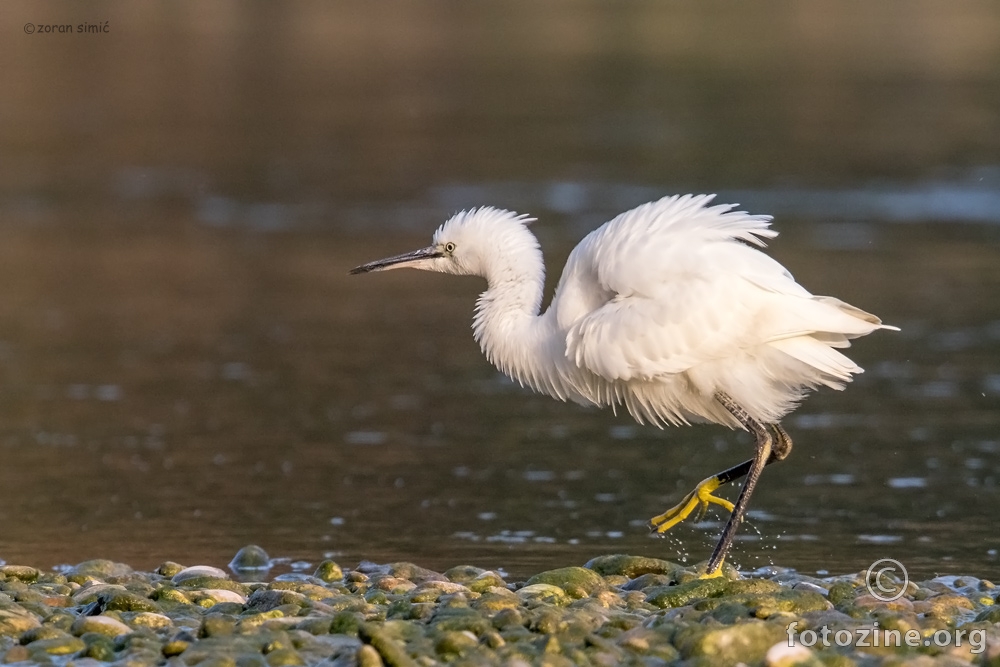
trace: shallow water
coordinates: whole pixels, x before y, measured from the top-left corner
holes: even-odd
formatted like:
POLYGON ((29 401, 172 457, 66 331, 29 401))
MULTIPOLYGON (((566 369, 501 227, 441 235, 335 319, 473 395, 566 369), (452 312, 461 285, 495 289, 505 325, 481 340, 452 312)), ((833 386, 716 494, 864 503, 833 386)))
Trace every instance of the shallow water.
MULTIPOLYGON (((996 505, 1000 497, 1000 97, 996 43, 982 33, 1000 17, 988 4, 940 15, 929 5, 906 18, 846 14, 827 21, 774 4, 759 16, 635 9, 611 16, 599 5, 582 5, 566 16, 528 9, 521 19, 498 22, 485 9, 385 18, 362 6, 339 12, 304 5, 237 16, 150 16, 107 3, 114 30, 102 41, 25 38, 3 42, 5 99, 0 114, 0 436, 0 559, 46 566, 103 556, 150 568, 165 559, 223 564, 246 542, 292 560, 411 560, 437 569, 463 562, 524 574, 614 551, 699 561, 711 553, 723 516, 679 527, 666 539, 651 539, 644 524, 706 476, 749 456, 748 438, 711 425, 658 431, 612 414, 537 397, 512 385, 485 362, 468 331, 478 280, 396 273, 349 278, 345 271, 363 261, 425 245, 431 231, 454 209, 488 203, 534 213, 553 283, 572 245, 589 230, 630 206, 676 191, 720 191, 720 198, 778 216, 771 251, 813 292, 834 294, 903 328, 858 340, 850 355, 868 371, 844 392, 820 391, 785 422, 797 445, 789 460, 766 470, 733 558, 748 570, 774 563, 808 572, 860 571, 878 557, 898 558, 915 574, 956 573, 998 577, 996 505), (891 19, 900 40, 857 33, 858 24, 891 19), (770 40, 751 40, 746 25, 771 25, 770 40), (902 37, 922 33, 925 52, 902 37), (183 43, 198 62, 175 57, 183 43)), ((16 12, 1 21, 11 35, 27 20, 16 12)), ((54 4, 40 14, 62 21, 54 4)))

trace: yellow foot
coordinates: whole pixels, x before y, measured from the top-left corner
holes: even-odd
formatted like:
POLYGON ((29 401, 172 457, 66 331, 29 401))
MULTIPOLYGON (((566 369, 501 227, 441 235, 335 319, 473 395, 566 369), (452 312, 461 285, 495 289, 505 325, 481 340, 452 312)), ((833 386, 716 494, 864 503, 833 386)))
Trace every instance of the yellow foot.
POLYGON ((713 572, 707 572, 698 576, 699 579, 711 579, 723 576, 723 569, 721 565, 713 572))
MULTIPOLYGON (((709 504, 717 504, 732 512, 735 506, 729 501, 711 494, 721 485, 717 475, 701 481, 693 491, 688 494, 675 506, 664 513, 651 519, 650 522, 651 526, 657 533, 662 534, 687 518, 697 507, 699 510, 699 518, 703 516, 707 509, 709 504)), ((709 576, 718 576, 721 572, 721 567, 716 572, 709 576)))

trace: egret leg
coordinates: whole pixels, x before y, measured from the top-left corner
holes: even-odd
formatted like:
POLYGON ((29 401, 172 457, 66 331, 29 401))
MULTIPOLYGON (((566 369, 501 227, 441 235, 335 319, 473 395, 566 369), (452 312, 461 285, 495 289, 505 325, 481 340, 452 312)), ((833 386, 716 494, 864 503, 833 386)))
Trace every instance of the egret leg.
POLYGON ((789 454, 793 446, 792 440, 780 424, 764 424, 754 419, 727 395, 720 392, 716 398, 749 431, 755 435, 755 457, 703 480, 675 506, 651 520, 651 524, 657 533, 663 533, 687 518, 695 509, 699 510, 699 521, 710 504, 718 504, 730 511, 730 517, 709 562, 706 577, 721 576, 721 566, 731 546, 738 528, 744 517, 751 494, 764 467, 774 462, 784 460, 789 454), (721 485, 747 477, 735 505, 713 494, 721 485))
POLYGON ((748 507, 750 497, 764 468, 772 457, 772 446, 775 439, 782 441, 777 451, 783 459, 791 448, 791 440, 780 426, 774 425, 770 428, 753 418, 725 393, 719 392, 715 398, 755 436, 756 444, 754 456, 750 461, 750 466, 746 473, 746 478, 734 508, 718 542, 709 560, 706 576, 710 577, 720 575, 722 564, 730 548, 748 507), (772 433, 778 437, 773 439, 772 433))
MULTIPOLYGON (((747 475, 755 461, 751 459, 705 479, 699 483, 694 490, 685 496, 678 504, 650 520, 650 524, 657 533, 662 534, 690 516, 697 508, 698 512, 697 521, 702 519, 710 504, 718 504, 731 513, 734 509, 734 505, 726 499, 713 495, 714 491, 723 485, 743 478, 747 475)), ((785 459, 792 449, 792 441, 785 430, 778 424, 765 424, 772 434, 772 449, 765 465, 785 459)))

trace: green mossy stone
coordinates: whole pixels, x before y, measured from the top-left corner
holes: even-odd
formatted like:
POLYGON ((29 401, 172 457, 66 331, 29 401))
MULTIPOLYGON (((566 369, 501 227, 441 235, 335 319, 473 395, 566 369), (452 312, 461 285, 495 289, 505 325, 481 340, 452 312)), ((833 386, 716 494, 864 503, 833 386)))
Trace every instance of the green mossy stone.
POLYGON ((711 597, 717 596, 725 589, 729 582, 724 577, 715 577, 707 579, 695 579, 686 583, 663 587, 655 587, 645 591, 648 603, 660 608, 681 607, 711 597))
POLYGON ((468 584, 487 571, 483 569, 469 565, 459 565, 446 570, 443 574, 446 579, 454 583, 468 584))
POLYGON ((394 576, 408 580, 414 583, 419 584, 429 581, 447 581, 446 577, 440 573, 424 568, 409 562, 400 562, 389 565, 388 572, 394 576))
POLYGON ((40 623, 39 618, 27 612, 22 609, 18 608, 17 611, 10 609, 0 609, 0 636, 13 637, 18 637, 31 629, 39 627, 40 623))
POLYGON ((834 606, 839 607, 843 605, 852 603, 857 596, 854 585, 847 582, 838 582, 833 584, 829 590, 827 598, 834 606))
POLYGON ((166 561, 156 568, 155 573, 167 578, 171 578, 186 568, 184 566, 176 562, 166 561))
POLYGON ((105 662, 111 662, 115 660, 116 655, 113 642, 105 636, 101 635, 85 635, 80 638, 85 642, 86 647, 81 653, 81 657, 86 657, 105 662))
POLYGON ((234 634, 236 630, 237 620, 235 617, 225 614, 209 614, 204 617, 198 631, 198 637, 226 637, 234 634))
POLYGON ((14 565, 4 565, 0 567, 0 578, 11 579, 15 579, 25 583, 31 583, 36 582, 39 578, 40 572, 35 568, 26 566, 14 565))
POLYGON ((411 659, 402 645, 396 641, 388 637, 378 625, 373 623, 363 623, 359 628, 359 635, 362 640, 372 645, 387 664, 399 667, 411 667, 417 664, 411 659))
POLYGON ((71 626, 70 630, 75 636, 80 636, 86 633, 94 633, 110 637, 115 637, 133 632, 129 626, 117 619, 108 616, 98 615, 96 616, 83 616, 78 618, 71 626))
POLYGON ((724 593, 718 597, 703 600, 696 603, 693 608, 703 611, 711 611, 724 604, 737 604, 748 608, 753 616, 764 619, 782 613, 788 613, 800 615, 810 612, 830 610, 831 606, 825 597, 817 593, 810 591, 786 589, 779 586, 777 591, 772 593, 745 593, 728 595, 724 593))
POLYGON ((137 628, 142 628, 155 631, 158 630, 165 630, 173 627, 174 623, 169 616, 149 611, 142 611, 132 614, 124 614, 122 620, 126 622, 130 627, 137 628))
POLYGON ((540 573, 530 578, 526 583, 526 588, 534 585, 545 584, 559 587, 569 596, 577 599, 592 596, 607 589, 607 585, 600 574, 591 569, 579 567, 566 567, 540 573))
POLYGON ((314 574, 315 577, 327 583, 343 580, 344 576, 342 568, 335 562, 331 560, 325 560, 319 564, 314 574))
POLYGON ((64 609, 51 610, 51 608, 44 619, 44 624, 49 627, 53 627, 68 632, 72 624, 76 619, 76 614, 64 609))
POLYGON ((928 599, 924 602, 929 608, 926 613, 942 618, 947 619, 951 618, 963 612, 969 612, 975 609, 975 605, 965 597, 957 594, 943 594, 928 599))
POLYGON ((720 665, 732 665, 738 662, 751 663, 759 663, 763 660, 769 648, 783 639, 787 640, 786 628, 779 624, 753 620, 733 626, 714 628, 707 628, 698 624, 682 630, 675 636, 675 642, 683 658, 707 658, 720 665))
POLYGON ((276 590, 260 589, 251 594, 246 603, 246 608, 251 611, 268 611, 286 605, 292 605, 297 608, 310 607, 310 602, 308 598, 300 593, 287 590, 276 590))
POLYGON ((20 644, 25 645, 40 640, 58 638, 69 636, 66 630, 49 625, 42 625, 33 628, 23 633, 20 638, 20 644))
POLYGON ((358 667, 384 667, 384 662, 376 649, 370 645, 364 645, 358 649, 356 656, 358 667))
POLYGON ((245 605, 240 603, 232 602, 221 602, 208 607, 208 613, 215 614, 239 615, 245 611, 245 605))
POLYGON ((171 586, 166 586, 156 590, 151 595, 151 599, 161 603, 165 602, 188 605, 192 603, 191 599, 183 592, 171 586))
POLYGON ((437 632, 468 631, 478 636, 493 628, 490 620, 486 618, 475 610, 467 608, 441 608, 433 615, 430 621, 430 626, 437 632))
POLYGON ((370 589, 364 593, 363 597, 366 602, 377 605, 385 605, 389 603, 389 595, 384 591, 377 589, 370 589))
MULTIPOLYGON (((642 591, 653 587, 674 585, 678 583, 674 576, 652 573, 645 573, 621 585, 621 589, 627 591, 642 591)), ((614 576, 616 575, 606 575, 606 577, 614 576)))
POLYGON ((761 579, 743 579, 734 581, 728 582, 723 591, 722 595, 759 594, 777 593, 788 589, 783 588, 780 584, 771 580, 761 579))
POLYGON ((491 620, 493 627, 498 630, 502 630, 513 627, 519 627, 523 628, 527 622, 526 614, 519 608, 510 608, 502 610, 495 614, 491 620))
POLYGON ((470 632, 466 631, 451 631, 442 633, 435 643, 435 650, 440 656, 449 657, 460 656, 478 646, 478 638, 470 632))
POLYGON ((505 591, 505 593, 484 593, 477 600, 473 601, 472 606, 476 609, 488 614, 496 612, 505 609, 515 608, 519 606, 520 600, 515 594, 505 591))
POLYGON ((359 635, 359 628, 363 620, 359 615, 354 612, 348 611, 342 611, 335 614, 331 620, 329 633, 334 634, 341 634, 356 637, 359 635))
POLYGON ((246 597, 251 594, 251 590, 247 585, 227 579, 205 576, 198 576, 186 579, 176 584, 176 587, 182 590, 189 589, 219 589, 232 591, 246 597))
POLYGON ((58 656, 68 655, 80 652, 86 648, 86 644, 80 639, 63 632, 63 636, 37 640, 27 644, 27 648, 33 656, 41 653, 58 656))
POLYGON ((171 640, 164 644, 162 648, 162 653, 164 657, 169 658, 183 654, 190 646, 190 642, 182 640, 171 640))
POLYGON ((112 578, 123 578, 131 576, 134 572, 130 566, 105 559, 95 559, 82 562, 69 570, 66 574, 67 581, 83 584, 87 579, 96 579, 105 582, 112 578))
POLYGON ((320 601, 332 597, 334 594, 331 590, 322 586, 306 582, 287 581, 278 581, 270 584, 268 588, 272 590, 288 590, 299 593, 314 601, 320 601))
POLYGON ((295 627, 297 630, 301 630, 315 636, 325 635, 330 633, 331 627, 331 618, 328 616, 310 616, 299 621, 295 627))
POLYGON ((266 654, 266 661, 269 667, 286 667, 306 664, 301 655, 292 648, 282 648, 271 651, 266 654))
POLYGON ((562 606, 568 605, 571 600, 565 591, 560 587, 555 585, 543 583, 537 583, 525 586, 517 591, 518 598, 524 603, 529 605, 541 603, 562 606))
POLYGON ((401 642, 411 642, 422 637, 425 631, 424 627, 418 624, 401 620, 391 620, 383 623, 378 626, 386 638, 401 642))
POLYGON ((128 592, 114 592, 109 595, 104 605, 105 611, 146 612, 160 613, 162 611, 158 605, 153 601, 147 598, 128 592))
POLYGON ((749 618, 753 617, 751 610, 746 605, 731 601, 724 601, 714 608, 711 612, 710 616, 724 625, 731 625, 749 618))
POLYGON ((601 575, 621 575, 633 579, 645 574, 671 575, 684 568, 680 565, 664 560, 652 558, 619 554, 596 557, 587 562, 584 567, 588 568, 601 575))

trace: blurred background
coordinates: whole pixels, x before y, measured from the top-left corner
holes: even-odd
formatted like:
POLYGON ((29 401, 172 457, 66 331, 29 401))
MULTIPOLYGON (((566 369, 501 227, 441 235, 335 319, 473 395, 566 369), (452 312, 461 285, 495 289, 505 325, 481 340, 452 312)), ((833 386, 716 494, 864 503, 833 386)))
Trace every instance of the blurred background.
POLYGON ((553 285, 572 246, 591 229, 632 206, 676 192, 712 192, 753 212, 774 214, 779 236, 768 250, 814 293, 835 295, 903 328, 858 340, 850 355, 868 371, 844 392, 819 391, 785 422, 797 445, 789 460, 766 470, 732 559, 745 570, 774 565, 832 574, 864 570, 875 558, 895 557, 917 574, 958 573, 997 578, 1000 420, 1000 6, 993 2, 515 2, 8 2, 0 28, 0 560, 46 567, 102 556, 148 569, 165 560, 222 565, 245 543, 258 543, 275 556, 306 563, 410 560, 435 569, 466 563, 522 575, 616 551, 694 562, 707 559, 725 517, 717 513, 652 540, 645 524, 707 475, 748 458, 749 439, 714 425, 658 431, 630 419, 534 396, 505 380, 483 359, 468 329, 480 281, 402 272, 348 278, 347 269, 368 260, 426 245, 435 226, 459 209, 485 203, 533 214, 553 285))

